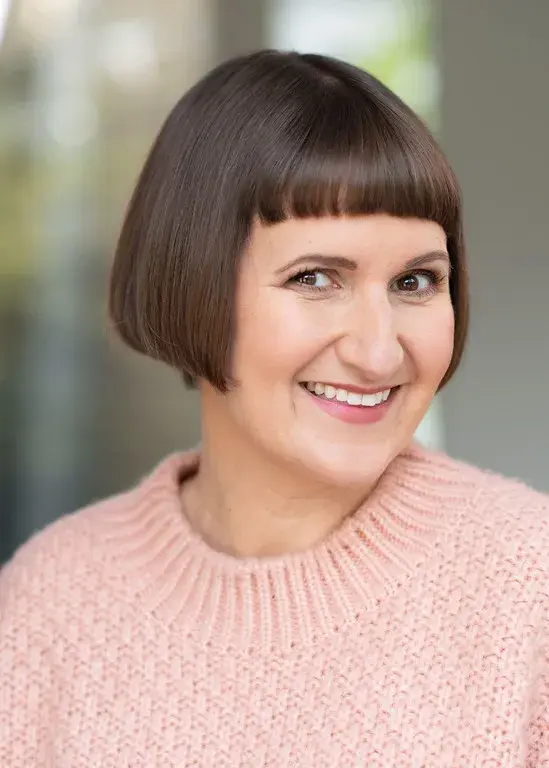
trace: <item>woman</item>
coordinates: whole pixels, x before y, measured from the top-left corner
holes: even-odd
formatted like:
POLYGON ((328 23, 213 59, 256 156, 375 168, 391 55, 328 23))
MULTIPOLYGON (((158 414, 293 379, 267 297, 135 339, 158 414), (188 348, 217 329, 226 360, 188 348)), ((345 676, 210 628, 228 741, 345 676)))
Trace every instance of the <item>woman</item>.
POLYGON ((326 57, 266 51, 233 60, 215 69, 180 100, 159 134, 138 182, 121 234, 112 272, 110 310, 117 331, 132 348, 174 366, 201 391, 203 440, 199 451, 168 457, 135 488, 55 523, 24 546, 1 575, 0 764, 16 768, 35 766, 384 766, 549 766, 547 630, 548 499, 524 487, 413 445, 413 434, 437 391, 451 378, 461 358, 467 327, 467 294, 460 197, 454 174, 425 126, 398 98, 367 73, 326 57))

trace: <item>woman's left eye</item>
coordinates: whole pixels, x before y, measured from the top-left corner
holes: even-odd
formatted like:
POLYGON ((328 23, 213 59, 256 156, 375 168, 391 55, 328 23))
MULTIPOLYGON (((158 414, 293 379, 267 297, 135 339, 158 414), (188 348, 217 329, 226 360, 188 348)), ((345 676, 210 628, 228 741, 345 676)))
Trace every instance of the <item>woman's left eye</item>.
POLYGON ((407 274, 395 281, 395 285, 398 291, 414 295, 424 295, 433 291, 438 283, 439 279, 436 273, 429 271, 423 271, 407 274))

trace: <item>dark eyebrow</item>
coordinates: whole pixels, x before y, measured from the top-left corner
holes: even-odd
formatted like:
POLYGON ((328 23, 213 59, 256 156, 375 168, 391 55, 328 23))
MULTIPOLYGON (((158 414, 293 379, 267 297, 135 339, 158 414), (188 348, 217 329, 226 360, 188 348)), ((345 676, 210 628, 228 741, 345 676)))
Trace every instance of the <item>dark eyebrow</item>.
MULTIPOLYGON (((276 270, 278 275, 301 265, 310 267, 314 266, 318 266, 330 268, 340 268, 350 270, 356 270, 358 266, 357 261, 343 256, 312 253, 299 256, 284 266, 276 270)), ((443 261, 450 265, 450 255, 444 250, 436 250, 412 258, 403 265, 402 271, 407 271, 411 269, 420 267, 426 264, 435 261, 443 261)))
POLYGON ((315 266, 320 266, 330 268, 336 267, 349 270, 356 270, 358 266, 357 262, 351 259, 342 256, 312 253, 297 257, 282 267, 276 270, 277 274, 283 273, 291 269, 301 265, 310 267, 315 266))
POLYGON ((405 263, 403 272, 415 268, 420 267, 428 263, 432 263, 434 261, 443 261, 449 266, 451 266, 451 261, 448 252, 444 250, 437 250, 412 258, 405 263))

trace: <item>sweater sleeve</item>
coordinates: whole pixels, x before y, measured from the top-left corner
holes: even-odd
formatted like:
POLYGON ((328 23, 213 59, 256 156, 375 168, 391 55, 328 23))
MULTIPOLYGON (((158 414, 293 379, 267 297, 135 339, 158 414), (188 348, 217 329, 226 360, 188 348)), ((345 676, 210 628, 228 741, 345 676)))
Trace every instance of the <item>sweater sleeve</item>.
POLYGON ((51 657, 52 638, 48 626, 47 611, 47 580, 42 569, 37 568, 36 557, 32 557, 32 548, 27 545, 0 573, 0 765, 12 768, 30 768, 34 766, 49 766, 54 764, 54 746, 53 727, 56 717, 57 693, 51 657), (35 587, 37 580, 42 582, 40 590, 35 587))

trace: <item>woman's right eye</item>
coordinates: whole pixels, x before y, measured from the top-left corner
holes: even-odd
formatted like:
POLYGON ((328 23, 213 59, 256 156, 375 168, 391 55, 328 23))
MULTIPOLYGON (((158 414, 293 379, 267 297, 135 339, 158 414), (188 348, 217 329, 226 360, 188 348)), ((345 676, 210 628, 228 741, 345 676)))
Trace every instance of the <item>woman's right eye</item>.
POLYGON ((290 278, 289 282, 303 287, 309 290, 323 291, 333 287, 333 281, 323 270, 304 270, 290 278))

